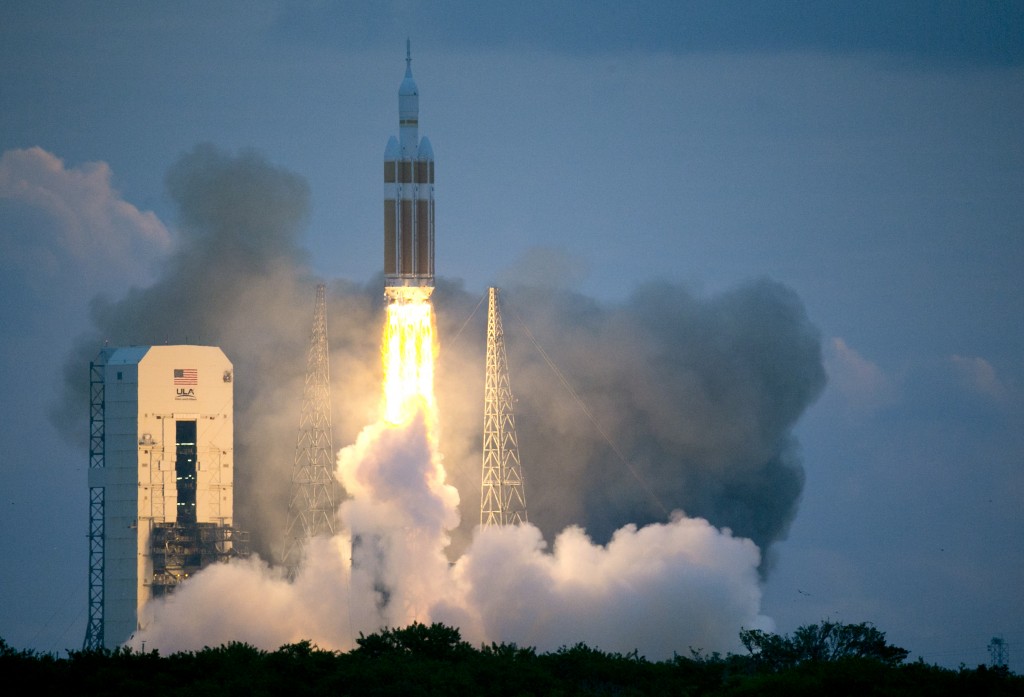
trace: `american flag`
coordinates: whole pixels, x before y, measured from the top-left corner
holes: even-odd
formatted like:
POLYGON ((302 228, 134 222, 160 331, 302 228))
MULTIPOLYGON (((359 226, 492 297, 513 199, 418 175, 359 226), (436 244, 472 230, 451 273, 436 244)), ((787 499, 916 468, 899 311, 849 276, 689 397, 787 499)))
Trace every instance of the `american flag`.
POLYGON ((173 373, 174 379, 174 385, 197 385, 197 369, 174 369, 173 373))

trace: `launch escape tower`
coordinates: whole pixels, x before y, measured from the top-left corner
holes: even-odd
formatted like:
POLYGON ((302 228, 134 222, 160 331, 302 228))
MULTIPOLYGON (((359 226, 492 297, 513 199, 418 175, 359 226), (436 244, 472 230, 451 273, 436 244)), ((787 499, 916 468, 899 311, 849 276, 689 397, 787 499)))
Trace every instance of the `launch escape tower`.
POLYGON ((399 301, 412 297, 427 297, 434 286, 434 155, 429 139, 418 137, 418 115, 419 111, 418 88, 411 73, 411 48, 407 40, 406 72, 399 90, 400 138, 390 137, 386 146, 384 158, 384 258, 385 292, 390 300, 399 301))
POLYGON ((173 591, 176 586, 207 564, 248 553, 246 534, 233 528, 233 367, 218 347, 183 345, 103 349, 90 365, 89 572, 89 614, 84 645, 86 649, 112 648, 123 643, 147 623, 146 604, 151 599, 173 591))
POLYGON ((292 485, 284 550, 282 557, 283 564, 293 573, 300 560, 304 541, 323 534, 334 535, 336 488, 333 472, 334 451, 332 438, 328 343, 326 323, 326 288, 324 284, 317 284, 314 318, 307 358, 307 368, 292 477, 292 485))
POLYGON ((498 289, 491 287, 489 291, 484 408, 483 456, 480 524, 485 525, 507 525, 527 522, 527 514, 513 409, 514 400, 511 389, 501 318, 498 303, 498 289))

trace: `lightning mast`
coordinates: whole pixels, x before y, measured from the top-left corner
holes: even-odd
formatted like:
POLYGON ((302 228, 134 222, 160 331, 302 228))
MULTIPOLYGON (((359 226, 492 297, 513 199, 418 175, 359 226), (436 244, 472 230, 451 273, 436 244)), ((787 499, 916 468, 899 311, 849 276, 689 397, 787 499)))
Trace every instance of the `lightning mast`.
POLYGON ((292 488, 284 549, 281 562, 293 572, 300 561, 303 543, 310 538, 324 534, 334 535, 336 488, 333 472, 334 453, 332 441, 328 343, 326 321, 325 284, 317 284, 313 326, 307 358, 307 368, 292 478, 292 488))
POLYGON ((1008 649, 1003 637, 993 637, 988 646, 988 650, 991 658, 990 663, 991 667, 1005 669, 1008 664, 1008 649))
POLYGON ((491 287, 489 293, 484 409, 483 457, 480 525, 507 525, 528 522, 521 465, 519 456, 513 409, 514 400, 511 389, 501 318, 498 303, 498 289, 491 287))

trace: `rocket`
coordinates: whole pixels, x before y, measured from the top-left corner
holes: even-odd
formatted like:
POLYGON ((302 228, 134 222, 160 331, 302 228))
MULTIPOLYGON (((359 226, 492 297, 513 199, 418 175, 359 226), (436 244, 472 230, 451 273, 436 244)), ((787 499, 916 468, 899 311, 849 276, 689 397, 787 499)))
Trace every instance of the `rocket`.
POLYGON ((399 137, 390 136, 384 153, 384 258, 385 292, 392 301, 414 296, 428 297, 434 286, 434 158, 430 140, 418 136, 419 94, 411 69, 411 47, 407 39, 406 73, 399 89, 399 137))

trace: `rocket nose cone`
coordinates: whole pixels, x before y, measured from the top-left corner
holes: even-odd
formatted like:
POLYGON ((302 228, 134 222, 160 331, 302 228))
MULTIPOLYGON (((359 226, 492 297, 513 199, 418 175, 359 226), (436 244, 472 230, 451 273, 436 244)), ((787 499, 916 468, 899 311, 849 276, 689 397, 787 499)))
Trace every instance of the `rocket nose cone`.
POLYGON ((401 83, 399 91, 399 96, 418 96, 418 88, 413 78, 409 74, 401 83))

